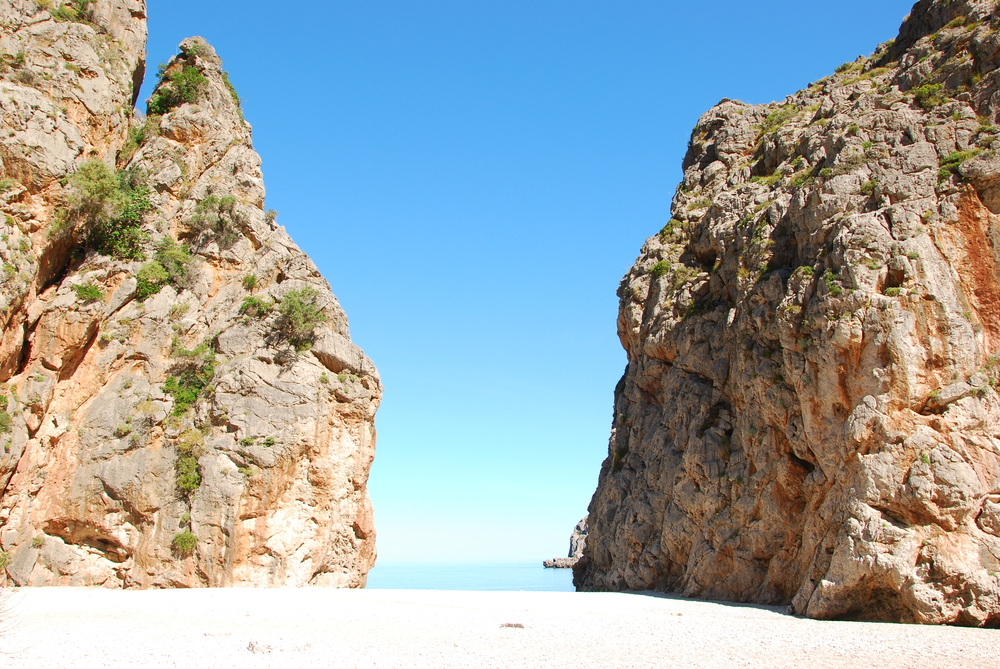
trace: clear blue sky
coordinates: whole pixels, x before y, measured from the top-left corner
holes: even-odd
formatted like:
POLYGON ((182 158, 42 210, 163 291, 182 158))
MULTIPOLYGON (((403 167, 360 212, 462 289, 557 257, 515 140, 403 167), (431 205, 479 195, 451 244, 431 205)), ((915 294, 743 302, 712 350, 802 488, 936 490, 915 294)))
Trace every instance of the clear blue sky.
POLYGON ((377 418, 378 448, 370 483, 381 559, 387 562, 546 558, 565 554, 571 528, 586 511, 607 448, 613 389, 626 363, 616 335, 617 286, 645 240, 665 223, 691 128, 701 114, 724 96, 760 104, 785 97, 894 36, 911 0, 610 2, 546 0, 271 3, 240 0, 149 0, 149 71, 141 100, 148 96, 157 63, 167 60, 184 37, 201 34, 216 47, 242 99, 263 162, 269 207, 329 280, 351 321, 352 337, 376 362, 387 390, 377 418))

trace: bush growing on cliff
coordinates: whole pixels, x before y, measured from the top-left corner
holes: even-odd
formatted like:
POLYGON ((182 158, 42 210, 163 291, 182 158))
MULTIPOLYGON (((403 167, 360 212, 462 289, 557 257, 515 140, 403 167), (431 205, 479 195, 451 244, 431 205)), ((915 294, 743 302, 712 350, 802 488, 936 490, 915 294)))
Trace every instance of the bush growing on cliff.
POLYGON ((650 270, 650 274, 651 274, 656 278, 661 278, 669 272, 671 268, 671 264, 665 261, 661 260, 654 265, 650 270))
POLYGON ((166 285, 172 285, 176 288, 181 289, 189 287, 192 279, 191 266, 191 255, 185 248, 169 237, 165 237, 158 244, 153 260, 142 267, 137 275, 137 296, 138 300, 144 300, 159 292, 166 285))
POLYGON ((914 92, 914 102, 923 109, 929 110, 944 103, 947 100, 943 93, 944 84, 927 84, 917 88, 914 92))
POLYGON ((213 241, 223 250, 231 248, 240 238, 239 229, 245 218, 236 209, 237 201, 235 197, 210 195, 196 205, 194 214, 187 222, 190 235, 196 247, 205 245, 213 241))
POLYGON ((138 300, 143 301, 156 294, 165 285, 169 278, 169 276, 161 264, 155 261, 151 261, 142 267, 137 274, 137 282, 136 295, 138 300))
POLYGON ((958 173, 959 167, 965 162, 979 155, 983 151, 980 149, 974 149, 967 151, 956 151, 941 160, 939 172, 939 182, 943 182, 958 173))
POLYGON ((12 418, 4 406, 4 408, 0 408, 0 435, 10 433, 12 428, 12 418))
POLYGON ((178 489, 186 495, 190 494, 200 486, 201 478, 198 466, 198 461, 196 457, 190 454, 179 454, 176 466, 177 475, 176 484, 178 489))
POLYGON ((251 318, 258 318, 269 314, 273 308, 273 303, 253 296, 249 296, 244 299, 240 307, 239 312, 241 315, 245 315, 251 318))
POLYGON ((834 297, 838 297, 843 294, 843 288, 841 282, 837 279, 837 275, 831 270, 829 270, 824 274, 823 278, 828 290, 829 294, 834 297))
POLYGON ((161 82, 154 96, 149 100, 147 113, 153 115, 162 115, 183 104, 196 102, 199 94, 208 81, 197 68, 189 65, 185 65, 168 75, 162 65, 160 72, 161 82))
POLYGON ((137 170, 123 170, 116 173, 101 161, 96 159, 87 161, 68 179, 68 183, 75 188, 76 192, 67 218, 84 224, 86 246, 99 253, 120 259, 136 260, 144 257, 143 248, 149 237, 142 229, 143 218, 153 207, 150 197, 151 192, 142 173, 137 170))
POLYGON ((663 244, 679 241, 688 228, 688 224, 675 218, 671 218, 659 233, 659 239, 663 244))
POLYGON ((209 386, 215 375, 215 353, 207 344, 203 343, 191 350, 184 349, 175 344, 170 355, 186 360, 173 368, 174 374, 168 376, 163 386, 163 390, 174 398, 175 403, 173 411, 173 415, 182 415, 193 405, 209 386))
POLYGON ((204 436, 199 430, 191 429, 181 434, 177 441, 176 446, 178 453, 178 458, 175 464, 176 485, 178 490, 184 497, 188 497, 199 488, 202 480, 197 459, 204 453, 204 436))
POLYGON ((173 548, 181 555, 190 555, 196 547, 198 541, 196 536, 191 531, 184 531, 174 536, 172 543, 173 548))
POLYGON ((797 111, 793 105, 786 105, 768 114, 763 123, 759 129, 759 135, 764 135, 774 131, 780 128, 797 115, 797 111))
POLYGON ((78 300, 82 301, 86 304, 103 300, 104 296, 103 292, 96 286, 92 284, 82 284, 82 285, 73 286, 78 300))
POLYGON ((96 0, 72 0, 66 1, 38 0, 37 4, 42 9, 49 11, 54 20, 62 22, 68 21, 83 22, 89 22, 93 16, 93 10, 90 6, 95 4, 96 0))
POLYGON ((126 142, 120 151, 118 157, 118 165, 128 164, 144 143, 159 133, 159 128, 160 116, 152 115, 147 117, 145 123, 140 126, 131 128, 126 142))
POLYGON ((291 291, 284 296, 277 308, 280 315, 279 328, 293 346, 298 350, 302 350, 310 346, 314 328, 319 324, 327 320, 321 308, 317 305, 318 291, 310 286, 296 291, 291 291))
POLYGON ((235 88, 229 78, 229 73, 225 71, 222 74, 223 81, 226 86, 237 109, 237 112, 241 121, 245 121, 245 119, 242 111, 241 100, 235 88))

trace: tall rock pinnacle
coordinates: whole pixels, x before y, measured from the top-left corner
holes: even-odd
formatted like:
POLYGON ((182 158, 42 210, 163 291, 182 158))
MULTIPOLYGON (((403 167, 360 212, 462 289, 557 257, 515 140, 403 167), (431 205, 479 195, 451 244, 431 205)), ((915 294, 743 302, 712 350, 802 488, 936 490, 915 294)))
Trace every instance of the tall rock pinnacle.
POLYGON ((319 585, 361 588, 375 557, 373 517, 366 485, 375 445, 374 416, 383 391, 375 366, 350 339, 346 316, 319 271, 263 207, 265 194, 260 165, 239 101, 213 48, 200 38, 187 39, 162 71, 146 117, 131 111, 144 72, 145 4, 142 0, 105 0, 65 3, 16 0, 0 9, 0 19, 13 29, 0 40, 0 187, 3 339, 0 343, 0 552, 13 584, 124 587, 319 585))

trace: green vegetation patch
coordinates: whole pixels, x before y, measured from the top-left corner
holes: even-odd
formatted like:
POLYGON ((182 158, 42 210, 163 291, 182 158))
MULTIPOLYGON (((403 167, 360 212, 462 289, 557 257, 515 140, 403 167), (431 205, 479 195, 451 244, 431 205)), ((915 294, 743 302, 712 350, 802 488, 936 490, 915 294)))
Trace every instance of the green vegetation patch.
POLYGON ((215 375, 215 353, 205 342, 193 349, 187 350, 175 345, 171 353, 173 357, 184 359, 182 363, 174 367, 175 373, 167 377, 163 385, 163 390, 174 398, 174 405, 173 414, 179 416, 184 414, 208 389, 215 375))
POLYGON ((671 263, 661 260, 654 265, 650 270, 650 273, 657 279, 662 277, 671 271, 671 263))
POLYGON ((676 241, 688 228, 687 224, 675 218, 671 218, 669 222, 663 227, 659 233, 659 238, 662 243, 670 243, 676 241))
POLYGON ((189 251, 170 237, 165 237, 157 245, 153 260, 142 267, 137 275, 137 296, 138 300, 144 300, 159 292, 163 287, 169 284, 181 289, 189 286, 192 279, 191 265, 192 259, 189 251))
POLYGON ((252 318, 262 317, 268 314, 273 310, 274 306, 271 302, 254 296, 249 296, 244 299, 240 307, 239 312, 241 315, 245 315, 252 318))
MULTIPOLYGON (((11 432, 12 428, 12 418, 5 406, 0 409, 0 434, 7 434, 11 432)), ((5 400, 4 404, 6 404, 5 400)))
POLYGON ((160 115, 149 115, 143 125, 131 128, 126 142, 120 151, 118 157, 118 165, 127 164, 147 141, 159 134, 160 115))
POLYGON ((760 128, 759 134, 764 135, 777 130, 782 127, 799 113, 793 105, 786 105, 768 114, 760 128))
POLYGON ((187 222, 189 233, 196 246, 202 246, 213 241, 217 243, 220 249, 226 250, 232 247, 240 238, 239 229, 245 218, 236 210, 237 198, 230 196, 221 196, 210 195, 196 204, 194 215, 187 222))
POLYGON ((188 530, 175 535, 172 541, 172 546, 180 555, 190 555, 195 549, 198 542, 197 538, 192 532, 188 530))
POLYGON ((188 65, 184 65, 168 74, 165 67, 161 66, 159 73, 160 83, 156 91, 148 104, 147 113, 153 115, 162 115, 183 104, 196 102, 200 93, 208 81, 198 68, 188 65))
POLYGON ((69 21, 76 22, 87 23, 91 21, 93 17, 93 9, 91 5, 95 4, 97 0, 38 0, 37 3, 40 8, 49 11, 53 19, 60 22, 65 22, 69 21))
POLYGON ((319 324, 326 321, 326 317, 317 302, 320 292, 310 286, 303 289, 286 293, 277 307, 280 316, 279 329, 291 344, 298 350, 305 350, 311 346, 314 329, 319 324))
POLYGON ((939 172, 939 182, 943 182, 952 176, 958 174, 959 167, 965 162, 973 158, 982 153, 982 149, 978 148, 966 151, 956 151, 941 160, 939 172))
POLYGON ((175 464, 176 487, 186 498, 199 488, 202 480, 198 463, 198 459, 204 452, 204 436, 199 430, 191 429, 181 434, 176 444, 178 458, 175 464))
POLYGON ((92 284, 83 284, 74 286, 74 290, 79 300, 87 304, 103 300, 104 296, 103 292, 96 286, 92 284))
POLYGON ((841 282, 837 279, 837 275, 832 270, 828 270, 823 277, 825 283, 831 296, 838 297, 842 295, 844 291, 841 282))
POLYGON ((943 92, 944 88, 943 84, 926 84, 914 90, 914 102, 923 109, 928 110, 945 103, 947 99, 943 92))
POLYGON ((142 222, 146 214, 154 208, 150 199, 151 192, 142 173, 136 169, 114 172, 100 160, 93 159, 86 162, 67 180, 77 191, 70 209, 65 216, 77 224, 83 223, 87 248, 118 259, 135 260, 144 258, 143 248, 149 237, 142 229, 142 222))
POLYGON ((222 74, 223 81, 226 86, 237 109, 237 111, 241 121, 245 121, 245 119, 242 111, 241 100, 235 88, 230 80, 228 72, 224 71, 222 74))

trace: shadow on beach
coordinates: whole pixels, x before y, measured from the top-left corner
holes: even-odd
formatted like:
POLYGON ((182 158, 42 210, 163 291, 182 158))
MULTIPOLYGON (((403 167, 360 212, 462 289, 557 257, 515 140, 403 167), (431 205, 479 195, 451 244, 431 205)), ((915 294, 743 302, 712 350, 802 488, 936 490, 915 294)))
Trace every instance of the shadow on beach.
POLYGON ((717 605, 729 608, 750 609, 765 611, 792 618, 803 618, 789 613, 789 605, 769 605, 709 599, 686 597, 677 593, 646 590, 639 591, 627 590, 620 593, 625 594, 687 602, 692 602, 710 605, 717 605))

